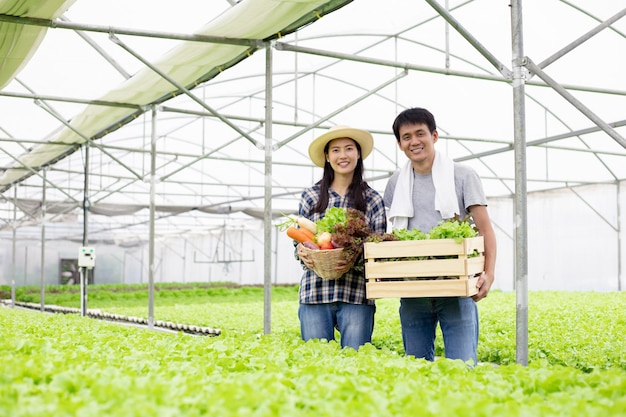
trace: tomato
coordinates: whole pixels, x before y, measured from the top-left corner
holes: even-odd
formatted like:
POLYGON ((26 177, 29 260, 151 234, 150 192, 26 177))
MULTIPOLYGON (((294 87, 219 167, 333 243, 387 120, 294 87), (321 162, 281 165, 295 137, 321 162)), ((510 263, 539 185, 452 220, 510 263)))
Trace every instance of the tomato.
POLYGON ((328 242, 323 243, 320 245, 320 249, 323 250, 335 249, 332 243, 330 241, 328 242))

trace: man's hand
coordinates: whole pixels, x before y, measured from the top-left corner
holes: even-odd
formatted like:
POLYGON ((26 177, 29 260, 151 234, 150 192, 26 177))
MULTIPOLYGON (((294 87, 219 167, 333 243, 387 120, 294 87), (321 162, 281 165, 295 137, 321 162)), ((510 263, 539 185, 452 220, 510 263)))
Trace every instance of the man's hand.
POLYGON ((472 296, 473 300, 477 302, 481 300, 487 296, 494 281, 494 276, 491 274, 484 273, 478 278, 476 286, 478 289, 478 293, 472 296))

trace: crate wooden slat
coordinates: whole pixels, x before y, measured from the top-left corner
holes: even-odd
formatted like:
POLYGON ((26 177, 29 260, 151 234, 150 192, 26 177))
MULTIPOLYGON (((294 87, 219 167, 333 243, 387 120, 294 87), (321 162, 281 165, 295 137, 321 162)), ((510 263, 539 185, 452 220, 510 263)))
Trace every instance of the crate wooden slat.
POLYGON ((452 276, 474 275, 483 271, 484 261, 484 256, 480 256, 472 258, 438 259, 377 262, 368 262, 365 266, 367 279, 380 278, 400 278, 452 276))
POLYGON ((367 297, 371 299, 380 298, 415 297, 470 296, 476 294, 476 277, 484 270, 484 239, 480 236, 458 242, 453 239, 439 239, 408 241, 366 242, 364 248, 367 297), (453 258, 417 260, 409 259, 416 257, 442 257, 444 256, 453 258), (479 252, 479 256, 468 257, 475 251, 479 252))
POLYGON ((403 281, 390 281, 374 282, 368 281, 366 285, 367 296, 369 299, 390 298, 425 297, 442 297, 471 296, 477 293, 476 285, 477 277, 473 277, 468 279, 444 280, 403 281))

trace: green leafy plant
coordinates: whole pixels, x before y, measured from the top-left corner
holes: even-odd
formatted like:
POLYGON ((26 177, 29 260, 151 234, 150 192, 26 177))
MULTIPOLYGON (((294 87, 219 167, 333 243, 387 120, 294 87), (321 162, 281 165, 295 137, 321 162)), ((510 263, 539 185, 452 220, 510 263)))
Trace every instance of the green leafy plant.
POLYGON ((339 224, 344 224, 347 222, 348 218, 347 210, 342 207, 332 207, 327 209, 323 217, 316 222, 317 226, 317 233, 326 232, 333 233, 335 226, 339 224))
POLYGON ((471 216, 464 219, 443 220, 426 233, 417 228, 409 229, 404 228, 394 229, 391 233, 379 234, 371 234, 366 241, 373 242, 391 241, 398 240, 404 241, 411 240, 444 239, 453 239, 460 243, 462 239, 476 237, 479 233, 471 221, 471 216))
POLYGON ((456 219, 449 221, 442 221, 428 232, 428 238, 433 239, 453 239, 458 242, 460 242, 465 238, 469 238, 477 236, 477 232, 470 223, 469 219, 463 220, 456 219))
MULTIPOLYGON (((172 284, 167 291, 179 292, 179 297, 167 296, 162 299, 178 302, 157 306, 157 318, 220 327, 225 331, 217 337, 158 332, 74 315, 51 314, 0 307, 0 353, 0 415, 23 417, 40 415, 155 416, 285 416, 368 415, 404 416, 417 410, 424 416, 517 415, 565 416, 576 415, 620 416, 626 408, 626 368, 623 329, 626 322, 626 293, 531 292, 529 300, 529 366, 515 364, 515 293, 494 291, 479 304, 481 323, 478 366, 470 370, 463 362, 438 359, 433 363, 403 355, 396 299, 378 300, 373 344, 359 350, 341 349, 337 342, 302 341, 299 336, 297 286, 276 288, 280 293, 272 303, 272 333, 263 334, 263 288, 205 292, 204 296, 184 289, 188 285, 172 284)), ((136 316, 146 315, 146 306, 127 306, 125 292, 95 285, 93 291, 112 294, 105 309, 136 316)), ((438 336, 435 353, 441 357, 444 349, 438 336)))

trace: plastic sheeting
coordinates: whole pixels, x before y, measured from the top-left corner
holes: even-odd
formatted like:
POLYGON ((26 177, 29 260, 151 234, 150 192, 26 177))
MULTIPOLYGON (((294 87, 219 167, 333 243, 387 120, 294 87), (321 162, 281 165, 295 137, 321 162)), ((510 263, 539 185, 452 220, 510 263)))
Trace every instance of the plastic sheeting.
MULTIPOLYGON (((179 214, 195 210, 205 213, 214 214, 228 214, 237 212, 241 212, 255 218, 263 219, 264 213, 263 209, 225 207, 221 206, 217 207, 188 206, 166 205, 156 205, 154 209, 156 213, 162 213, 179 214)), ((116 204, 100 203, 89 206, 89 212, 93 214, 107 216, 118 216, 131 215, 143 210, 149 210, 149 205, 145 204, 116 204)), ((16 206, 23 212, 32 218, 38 218, 42 213, 43 204, 41 200, 29 199, 18 199, 14 201, 16 206)), ((45 209, 46 214, 64 214, 70 212, 79 207, 77 203, 69 202, 47 201, 45 209)), ((283 214, 294 214, 292 213, 285 213, 279 210, 274 210, 272 214, 272 218, 278 218, 283 216, 283 214)))
MULTIPOLYGON (((99 137, 126 124, 148 109, 144 106, 162 102, 181 93, 180 89, 149 68, 144 68, 113 90, 98 99, 102 101, 123 103, 141 106, 139 110, 127 107, 106 107, 99 105, 89 105, 71 120, 69 127, 65 127, 52 141, 57 143, 40 145, 19 159, 22 164, 28 167, 39 167, 50 163, 75 150, 75 144, 85 143, 86 138, 99 137)), ((319 18, 327 8, 331 10, 350 1, 291 0, 287 1, 273 0, 248 0, 238 4, 197 30, 193 35, 216 36, 233 39, 247 39, 260 42, 281 36, 297 29, 298 25, 303 25, 319 18)), ((241 45, 226 43, 214 43, 190 41, 183 41, 157 61, 153 65, 177 83, 189 89, 208 78, 253 54, 260 44, 241 45)), ((11 50, 12 62, 16 69, 3 77, 10 79, 25 62, 18 63, 20 57, 27 58, 41 40, 46 30, 36 27, 23 29, 20 25, 11 24, 7 26, 0 26, 0 37, 9 38, 11 33, 26 30, 37 35, 32 42, 23 41, 11 50)), ((0 188, 32 174, 28 169, 14 168, 5 171, 0 177, 0 188)), ((12 10, 0 4, 0 13, 11 14, 12 10)), ((53 18, 65 10, 60 7, 54 13, 44 17, 53 18)), ((67 8, 69 3, 60 4, 67 8)), ((4 56, 8 53, 0 49, 4 56)))
MULTIPOLYGON (((6 86, 14 77, 28 62, 42 41, 47 31, 47 27, 30 26, 0 21, 0 89, 6 86)), ((0 14, 23 17, 46 19, 55 19, 64 13, 76 0, 32 0, 20 1, 0 0, 0 14)))

